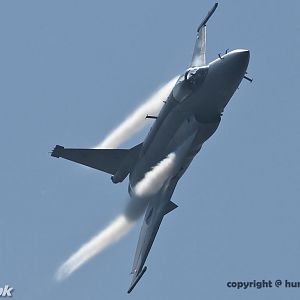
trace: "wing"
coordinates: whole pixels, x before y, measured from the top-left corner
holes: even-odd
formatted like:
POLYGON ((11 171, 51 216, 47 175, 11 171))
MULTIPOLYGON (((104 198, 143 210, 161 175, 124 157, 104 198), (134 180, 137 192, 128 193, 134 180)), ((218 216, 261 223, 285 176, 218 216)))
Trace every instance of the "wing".
POLYGON ((132 270, 133 277, 132 282, 128 290, 128 294, 132 291, 147 269, 144 265, 151 248, 164 216, 168 213, 177 208, 177 205, 170 200, 176 186, 178 179, 174 179, 164 191, 159 195, 152 199, 149 204, 146 211, 143 224, 141 230, 137 247, 134 259, 132 270))
POLYGON ((198 67, 205 66, 206 64, 206 24, 211 16, 214 12, 216 9, 219 3, 215 3, 215 4, 204 19, 203 20, 199 26, 197 30, 197 36, 194 49, 192 60, 190 67, 198 67))
POLYGON ((138 157, 143 144, 141 143, 130 149, 83 149, 65 148, 61 146, 57 145, 50 155, 57 158, 61 157, 68 160, 94 168, 113 175, 112 178, 113 182, 116 183, 122 181, 128 174, 130 172, 138 157))

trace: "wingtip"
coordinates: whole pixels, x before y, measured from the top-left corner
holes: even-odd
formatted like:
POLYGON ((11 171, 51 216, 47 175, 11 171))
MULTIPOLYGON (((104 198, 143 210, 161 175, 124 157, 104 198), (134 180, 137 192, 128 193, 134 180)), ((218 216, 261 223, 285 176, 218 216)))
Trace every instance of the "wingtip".
POLYGON ((59 145, 56 145, 54 149, 52 150, 51 155, 53 157, 59 158, 60 157, 62 152, 64 149, 64 147, 59 145))
POLYGON ((133 280, 127 292, 128 294, 131 293, 131 292, 137 284, 146 271, 147 270, 147 266, 146 265, 138 275, 137 273, 137 275, 133 280))

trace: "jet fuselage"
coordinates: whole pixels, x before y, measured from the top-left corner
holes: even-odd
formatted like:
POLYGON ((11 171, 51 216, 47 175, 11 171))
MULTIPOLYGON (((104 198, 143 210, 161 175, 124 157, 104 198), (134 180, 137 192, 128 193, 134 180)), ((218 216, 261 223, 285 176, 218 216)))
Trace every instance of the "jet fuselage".
POLYGON ((223 110, 238 87, 245 74, 249 60, 249 50, 234 50, 219 58, 204 67, 188 69, 178 80, 143 144, 139 159, 129 177, 129 194, 138 201, 145 201, 145 199, 139 199, 134 190, 135 185, 144 178, 145 174, 171 153, 181 151, 177 162, 177 166, 166 180, 161 183, 161 188, 147 199, 148 203, 136 251, 132 271, 134 275, 132 284, 128 292, 132 290, 146 270, 144 265, 164 215, 177 206, 172 207, 170 199, 178 181, 202 146, 202 145, 218 128, 223 110))
POLYGON ((222 112, 242 80, 247 68, 249 60, 249 50, 234 50, 215 60, 204 67, 188 69, 178 80, 157 118, 143 144, 139 159, 129 177, 130 183, 129 191, 145 176, 145 174, 149 171, 169 154, 177 150, 191 135, 195 134, 195 137, 190 146, 186 154, 184 161, 186 165, 180 167, 185 169, 199 150, 204 142, 214 133, 220 123, 222 112))

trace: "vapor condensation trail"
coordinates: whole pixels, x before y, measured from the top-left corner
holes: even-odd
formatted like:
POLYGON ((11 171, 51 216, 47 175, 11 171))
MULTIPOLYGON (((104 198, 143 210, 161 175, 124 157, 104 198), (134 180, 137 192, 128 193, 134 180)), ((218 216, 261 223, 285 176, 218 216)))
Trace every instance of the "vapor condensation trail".
POLYGON ((109 148, 117 148, 119 145, 127 140, 144 127, 147 123, 145 119, 147 114, 152 115, 157 115, 163 105, 163 101, 166 100, 174 86, 179 76, 176 76, 151 96, 140 106, 130 115, 117 127, 99 144, 94 149, 109 148))
POLYGON ((176 156, 174 152, 172 153, 171 153, 163 160, 151 171, 145 174, 144 179, 139 182, 138 182, 134 188, 134 192, 136 196, 140 197, 145 196, 149 196, 158 192, 166 181, 176 166, 176 159, 175 161, 176 156))
POLYGON ((137 198, 131 199, 123 213, 117 217, 114 221, 90 240, 79 248, 69 259, 60 266, 55 276, 58 281, 65 279, 86 262, 109 246, 116 242, 130 230, 135 223, 143 214, 148 203, 147 198, 142 196, 147 196, 154 191, 158 191, 157 187, 159 186, 158 181, 167 179, 171 175, 175 163, 176 155, 172 153, 169 155, 150 171, 144 177, 134 188, 137 198))
MULTIPOLYGON (((77 269, 96 255, 117 241, 126 234, 127 234, 136 222, 144 213, 148 203, 149 196, 159 191, 165 181, 173 174, 183 153, 186 146, 182 145, 176 152, 171 153, 151 170, 147 173, 141 181, 137 183, 133 190, 135 197, 131 199, 123 212, 109 225, 83 245, 60 266, 55 275, 57 280, 62 280, 68 277, 77 269)), ((179 76, 176 76, 155 93, 143 104, 139 107, 122 123, 105 138, 96 148, 115 148, 128 139, 145 125, 145 116, 148 114, 157 114, 163 105, 163 101, 167 99, 179 76)))
POLYGON ((82 265, 93 257, 100 252, 113 243, 117 241, 125 234, 129 231, 134 224, 134 221, 127 219, 125 215, 119 215, 114 221, 85 244, 66 261, 58 270, 56 274, 56 279, 60 281, 66 278, 82 265))

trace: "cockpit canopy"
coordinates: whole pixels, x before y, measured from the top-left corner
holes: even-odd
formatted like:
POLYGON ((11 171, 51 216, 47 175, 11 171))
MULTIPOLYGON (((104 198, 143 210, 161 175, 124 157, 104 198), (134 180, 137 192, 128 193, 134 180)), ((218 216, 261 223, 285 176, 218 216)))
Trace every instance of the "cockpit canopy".
POLYGON ((184 74, 180 76, 173 90, 173 95, 175 99, 179 102, 181 102, 185 100, 196 88, 199 88, 205 79, 207 75, 208 71, 208 66, 203 66, 205 67, 194 67, 188 68, 184 74))

